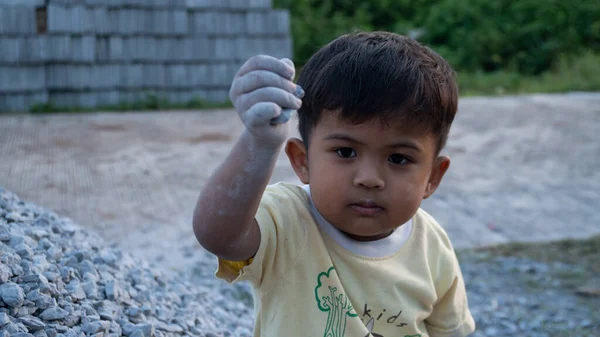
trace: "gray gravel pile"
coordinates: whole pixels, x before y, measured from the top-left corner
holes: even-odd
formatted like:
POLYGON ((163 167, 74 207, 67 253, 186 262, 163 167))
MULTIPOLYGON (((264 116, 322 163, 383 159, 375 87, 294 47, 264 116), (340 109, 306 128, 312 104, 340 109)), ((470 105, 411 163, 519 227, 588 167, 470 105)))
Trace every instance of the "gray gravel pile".
MULTIPOLYGON (((478 327, 473 337, 517 336, 540 337, 600 337, 600 298, 592 295, 579 295, 569 280, 576 280, 583 272, 580 267, 559 263, 542 263, 525 258, 491 256, 486 253, 459 254, 469 297, 469 305, 478 327)), ((599 286, 600 274, 597 279, 590 281, 599 286)))
MULTIPOLYGON (((215 260, 207 252, 196 251, 198 263, 180 276, 172 276, 145 261, 137 260, 94 234, 85 231, 68 219, 58 217, 55 213, 19 200, 13 193, 0 189, 0 337, 64 337, 87 336, 103 337, 200 336, 250 336, 253 322, 252 300, 245 285, 230 286, 214 278, 215 260)), ((600 297, 578 296, 575 290, 557 275, 576 277, 581 274, 577 267, 558 263, 546 264, 522 258, 501 257, 461 250, 459 255, 469 297, 470 307, 478 328, 473 337, 517 336, 542 337, 566 336, 573 337, 600 337, 600 297)))
POLYGON ((147 262, 138 260, 109 244, 96 235, 85 231, 72 222, 38 206, 24 202, 11 192, 0 188, 0 337, 65 337, 88 336, 102 337, 201 336, 251 336, 252 322, 251 309, 238 301, 234 301, 209 287, 189 283, 162 272, 147 262))

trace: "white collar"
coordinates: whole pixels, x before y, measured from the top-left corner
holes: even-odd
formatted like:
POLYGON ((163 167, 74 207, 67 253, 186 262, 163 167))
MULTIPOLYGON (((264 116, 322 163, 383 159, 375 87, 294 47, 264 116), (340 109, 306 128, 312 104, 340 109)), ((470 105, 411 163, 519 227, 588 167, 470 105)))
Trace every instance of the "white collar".
POLYGON ((381 258, 392 255, 400 249, 406 242, 411 235, 413 224, 411 218, 387 237, 373 241, 359 241, 353 240, 344 234, 325 219, 317 210, 312 201, 309 185, 304 185, 303 188, 306 192, 309 198, 310 210, 315 221, 318 225, 328 236, 345 249, 360 256, 375 258, 381 258))

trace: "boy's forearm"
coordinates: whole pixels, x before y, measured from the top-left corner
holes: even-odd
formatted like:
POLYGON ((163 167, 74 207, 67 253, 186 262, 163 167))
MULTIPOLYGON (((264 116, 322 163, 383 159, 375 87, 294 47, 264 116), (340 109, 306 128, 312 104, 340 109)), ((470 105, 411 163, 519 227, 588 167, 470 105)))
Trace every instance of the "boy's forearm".
POLYGON ((194 213, 193 222, 194 232, 198 240, 203 247, 217 256, 232 260, 242 260, 252 257, 255 253, 260 243, 260 235, 259 230, 254 220, 262 195, 270 179, 280 148, 272 149, 267 149, 255 143, 246 130, 240 138, 226 159, 211 177, 203 189, 198 200, 194 213))

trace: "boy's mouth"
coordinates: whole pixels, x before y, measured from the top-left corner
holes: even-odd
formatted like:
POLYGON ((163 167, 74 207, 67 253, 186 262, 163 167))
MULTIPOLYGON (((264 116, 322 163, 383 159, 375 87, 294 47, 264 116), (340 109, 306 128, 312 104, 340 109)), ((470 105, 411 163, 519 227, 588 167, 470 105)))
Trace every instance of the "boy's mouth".
POLYGON ((374 215, 384 210, 384 208, 378 205, 374 200, 370 199, 362 199, 358 201, 358 202, 350 204, 351 208, 357 213, 361 215, 374 215))

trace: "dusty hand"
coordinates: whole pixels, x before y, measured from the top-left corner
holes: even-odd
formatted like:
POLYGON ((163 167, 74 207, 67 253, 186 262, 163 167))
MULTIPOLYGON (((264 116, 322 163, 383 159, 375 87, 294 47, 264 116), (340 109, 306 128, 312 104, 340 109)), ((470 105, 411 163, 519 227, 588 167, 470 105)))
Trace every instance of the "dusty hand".
POLYGON ((230 98, 248 131, 260 146, 268 148, 275 148, 281 145, 287 138, 290 126, 287 122, 289 116, 280 116, 284 109, 298 110, 303 102, 296 96, 302 96, 302 90, 292 82, 295 72, 293 62, 288 59, 279 60, 270 56, 260 55, 251 58, 240 68, 234 78, 230 92, 230 98))

